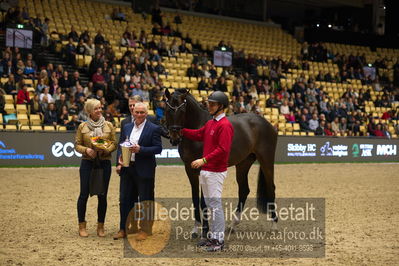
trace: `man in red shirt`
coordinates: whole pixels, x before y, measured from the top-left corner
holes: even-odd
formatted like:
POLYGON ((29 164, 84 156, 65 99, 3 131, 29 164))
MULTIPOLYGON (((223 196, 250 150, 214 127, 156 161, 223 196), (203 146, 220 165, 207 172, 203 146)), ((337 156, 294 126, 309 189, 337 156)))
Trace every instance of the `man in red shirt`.
POLYGON ((219 251, 223 249, 224 245, 224 240, 225 222, 221 198, 224 179, 226 179, 228 162, 234 131, 230 121, 225 117, 224 109, 228 107, 229 102, 227 97, 222 91, 216 91, 208 97, 208 110, 214 119, 208 121, 203 127, 197 130, 183 128, 181 132, 183 136, 191 140, 204 142, 203 153, 203 157, 192 162, 191 165, 194 168, 201 168, 199 179, 201 187, 211 218, 211 232, 206 239, 199 242, 198 245, 206 247, 207 251, 219 251))

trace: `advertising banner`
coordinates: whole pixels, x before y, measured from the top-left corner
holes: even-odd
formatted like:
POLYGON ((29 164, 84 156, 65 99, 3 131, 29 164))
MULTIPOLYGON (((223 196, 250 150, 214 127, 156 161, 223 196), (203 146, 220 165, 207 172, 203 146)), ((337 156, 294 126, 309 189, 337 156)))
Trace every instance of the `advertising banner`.
MULTIPOLYGON (((399 162, 398 139, 352 138, 302 137, 291 137, 279 136, 276 152, 276 163, 327 162, 399 162)), ((0 132, 0 167, 11 166, 77 166, 80 164, 81 156, 74 148, 74 141, 75 133, 69 132, 0 132)), ((182 163, 176 146, 172 147, 167 139, 162 139, 163 145, 162 153, 156 156, 158 164, 180 164, 182 163)), ((115 152, 111 162, 115 164, 116 156, 115 152)))

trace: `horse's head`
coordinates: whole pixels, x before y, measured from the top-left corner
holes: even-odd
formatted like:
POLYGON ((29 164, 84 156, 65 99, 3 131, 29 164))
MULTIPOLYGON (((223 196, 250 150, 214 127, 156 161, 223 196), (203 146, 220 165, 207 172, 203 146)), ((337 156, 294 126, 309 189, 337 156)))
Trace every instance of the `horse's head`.
POLYGON ((186 98, 188 92, 185 90, 181 90, 174 92, 171 95, 168 89, 166 89, 165 94, 165 100, 166 104, 165 113, 166 124, 168 128, 170 137, 170 141, 172 145, 176 145, 180 143, 182 138, 180 131, 185 126, 186 108, 187 105, 186 98))

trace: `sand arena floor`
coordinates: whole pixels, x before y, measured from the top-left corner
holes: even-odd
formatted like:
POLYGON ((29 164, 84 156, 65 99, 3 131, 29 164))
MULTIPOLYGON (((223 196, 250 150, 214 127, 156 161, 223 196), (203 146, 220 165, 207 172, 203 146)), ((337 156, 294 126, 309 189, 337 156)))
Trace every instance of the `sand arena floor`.
MULTIPOLYGON (((211 254, 206 258, 189 259, 185 258, 173 259, 123 258, 123 241, 114 241, 111 236, 118 228, 119 210, 118 206, 119 186, 119 179, 113 168, 108 197, 108 209, 106 227, 107 235, 104 239, 95 236, 96 208, 97 201, 94 197, 89 199, 87 217, 90 236, 85 239, 79 238, 77 232, 76 201, 79 190, 78 168, 29 168, 0 169, 0 231, 0 265, 130 265, 138 263, 142 265, 223 265, 298 264, 313 265, 317 264, 372 265, 399 265, 399 164, 313 164, 293 165, 275 165, 277 197, 326 197, 326 258, 311 259, 307 258, 272 258, 214 259, 211 254)), ((182 166, 159 166, 157 170, 156 185, 156 197, 190 197, 190 187, 182 166)), ((230 167, 223 194, 224 197, 236 197, 237 185, 235 181, 235 169, 230 167)), ((258 166, 253 166, 250 172, 250 198, 255 196, 258 166)))

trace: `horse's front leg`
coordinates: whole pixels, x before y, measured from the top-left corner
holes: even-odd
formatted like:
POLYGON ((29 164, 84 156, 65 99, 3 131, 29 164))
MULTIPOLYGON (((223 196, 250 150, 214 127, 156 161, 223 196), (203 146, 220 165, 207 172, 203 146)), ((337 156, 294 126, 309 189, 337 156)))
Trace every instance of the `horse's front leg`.
POLYGON ((207 233, 209 227, 208 225, 208 221, 204 219, 205 220, 201 219, 201 208, 206 208, 206 206, 204 202, 203 195, 200 199, 199 180, 199 171, 200 170, 191 168, 191 167, 190 163, 185 163, 185 169, 190 182, 192 195, 192 200, 194 208, 194 212, 195 220, 194 226, 191 232, 192 237, 195 238, 199 236, 201 234, 207 233), (202 221, 205 223, 202 224, 202 221))

